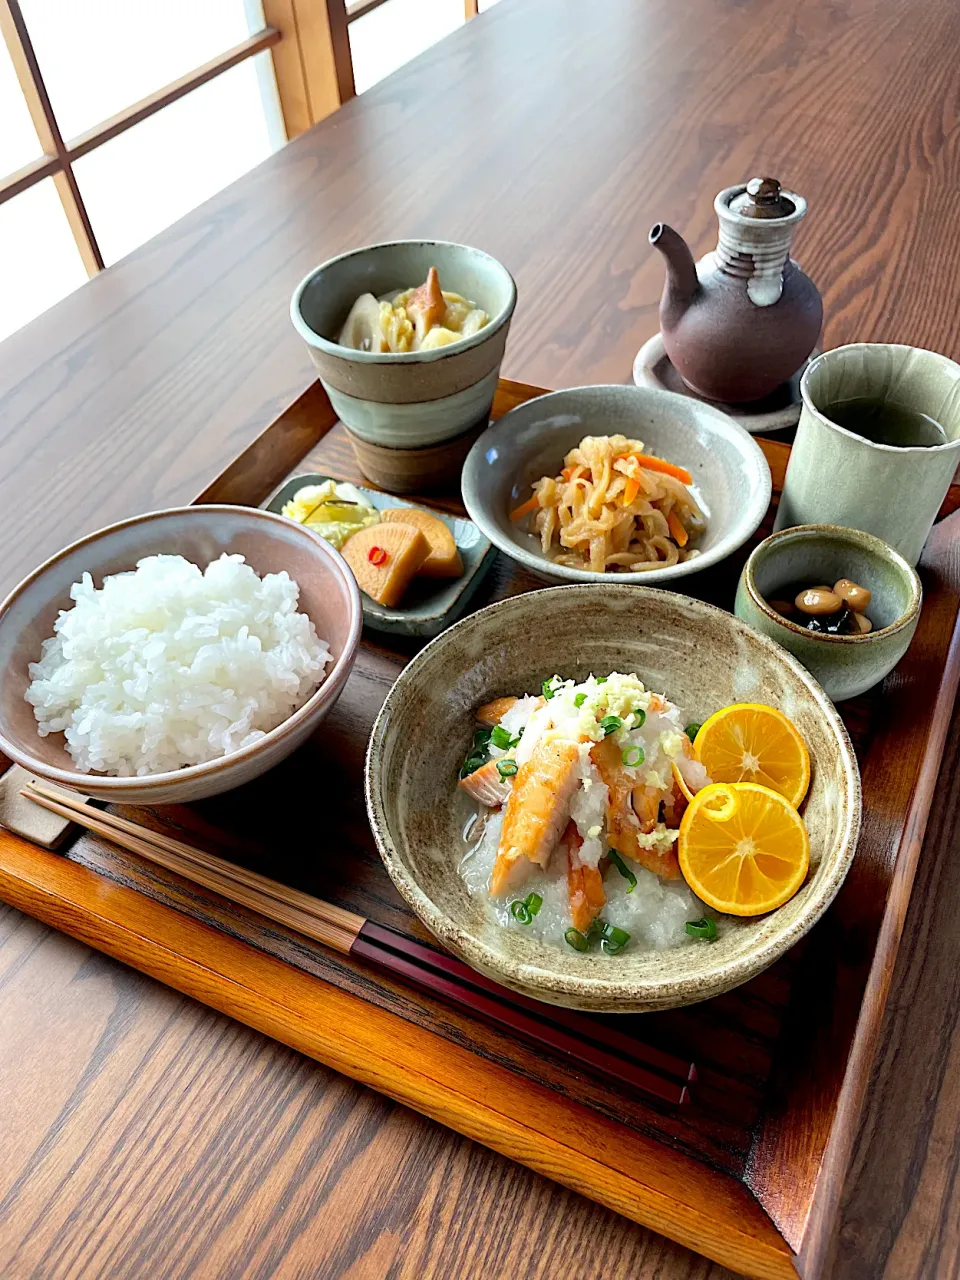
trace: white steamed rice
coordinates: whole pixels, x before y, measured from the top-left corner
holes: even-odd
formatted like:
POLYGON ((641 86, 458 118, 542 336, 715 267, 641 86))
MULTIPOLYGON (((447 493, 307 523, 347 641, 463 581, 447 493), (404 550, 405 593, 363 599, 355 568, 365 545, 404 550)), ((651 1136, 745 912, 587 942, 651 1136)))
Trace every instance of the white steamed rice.
POLYGON ((77 769, 121 776, 146 776, 213 760, 257 741, 298 709, 318 687, 332 655, 307 615, 297 612, 299 586, 284 572, 259 577, 240 555, 223 555, 204 570, 180 556, 160 555, 141 559, 135 571, 109 576, 98 591, 88 573, 70 588, 74 606, 60 613, 54 627, 56 634, 43 642, 40 660, 29 665, 31 682, 24 697, 34 708, 41 736, 62 732, 77 769))

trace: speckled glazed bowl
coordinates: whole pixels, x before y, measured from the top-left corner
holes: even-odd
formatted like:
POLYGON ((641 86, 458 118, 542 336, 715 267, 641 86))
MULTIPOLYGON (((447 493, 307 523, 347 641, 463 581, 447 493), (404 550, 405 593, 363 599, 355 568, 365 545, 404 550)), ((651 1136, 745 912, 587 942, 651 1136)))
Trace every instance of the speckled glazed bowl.
POLYGON ((354 662, 363 618, 356 581, 340 555, 324 540, 301 525, 265 511, 225 505, 199 505, 149 513, 109 526, 66 547, 25 578, 0 606, 0 751, 37 776, 107 802, 152 805, 191 802, 227 791, 257 777, 286 757, 315 731, 339 697, 354 662), (259 574, 286 570, 300 587, 299 609, 311 618, 320 637, 328 642, 334 659, 314 694, 282 724, 251 745, 209 762, 145 777, 117 777, 77 771, 60 734, 39 737, 33 708, 24 701, 29 663, 36 660, 60 610, 71 606, 70 588, 87 570, 99 588, 105 576, 134 569, 139 559, 156 554, 179 554, 203 567, 223 553, 240 553, 259 574))
POLYGON ((834 702, 851 698, 874 686, 890 672, 907 651, 917 626, 922 602, 922 587, 917 573, 898 552, 881 539, 862 531, 829 525, 804 525, 782 530, 757 545, 746 563, 738 587, 735 610, 738 616, 792 652, 817 679, 834 702), (833 583, 844 576, 871 590, 872 598, 867 613, 874 627, 868 634, 828 635, 810 632, 771 609, 767 601, 783 594, 782 588, 798 584, 833 583))
POLYGON ((349 431, 361 469, 369 479, 395 492, 432 486, 457 475, 476 433, 487 424, 517 294, 515 282, 505 267, 480 249, 448 242, 409 240, 382 243, 353 250, 319 265, 296 288, 291 303, 291 320, 308 347, 332 406, 349 431), (437 267, 442 288, 468 298, 487 312, 490 321, 477 333, 438 349, 393 354, 358 351, 340 345, 336 339, 356 298, 367 291, 378 297, 423 283, 431 266, 437 267))
POLYGON ((608 584, 567 586, 516 596, 473 614, 433 641, 406 667, 388 695, 371 735, 365 776, 368 813, 383 861, 397 888, 427 927, 447 946, 474 967, 510 988, 544 1001, 586 1010, 613 1012, 655 1011, 696 1002, 729 990, 763 970, 807 932, 836 894, 852 859, 860 823, 860 778, 850 741, 836 710, 806 670, 781 648, 724 611, 687 597, 653 589, 608 584), (538 690, 544 678, 556 673, 580 679, 614 670, 638 673, 650 689, 665 693, 698 722, 725 705, 744 700, 767 702, 789 714, 805 738, 812 758, 812 783, 803 813, 810 832, 812 869, 808 882, 790 902, 767 916, 750 919, 719 918, 717 942, 689 944, 662 951, 627 950, 623 955, 581 954, 525 936, 521 928, 500 928, 468 893, 457 871, 472 803, 457 788, 457 772, 475 731, 474 708, 495 696, 538 690))
POLYGON ((712 405, 664 390, 616 385, 595 385, 549 393, 521 405, 491 425, 479 438, 467 457, 462 476, 462 496, 471 519, 500 550, 547 581, 640 583, 654 585, 686 577, 719 562, 743 544, 759 526, 769 507, 772 480, 764 453, 745 429, 712 405), (538 537, 529 532, 530 521, 511 522, 509 511, 530 497, 532 484, 545 475, 559 475, 565 454, 588 435, 618 434, 642 440, 649 452, 686 467, 693 476, 693 490, 707 517, 707 526, 697 545, 700 555, 675 565, 641 572, 603 574, 553 563, 543 555, 538 537))

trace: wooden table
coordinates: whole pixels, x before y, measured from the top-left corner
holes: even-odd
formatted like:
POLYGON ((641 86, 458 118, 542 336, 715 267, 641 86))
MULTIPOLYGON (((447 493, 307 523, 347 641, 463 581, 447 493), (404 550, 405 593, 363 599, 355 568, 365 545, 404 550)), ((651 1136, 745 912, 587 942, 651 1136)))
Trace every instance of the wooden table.
MULTIPOLYGON (((856 339, 907 341, 960 357, 960 12, 953 0, 743 0, 643 0, 507 0, 323 124, 0 347, 0 591, 73 536, 137 511, 191 499, 307 385, 311 370, 286 316, 292 287, 315 262, 360 242, 426 233, 479 244, 512 267, 521 293, 504 374, 549 385, 628 380, 635 350, 654 330, 663 267, 645 241, 650 223, 669 219, 701 253, 714 244, 713 193, 756 172, 774 172, 810 201, 797 255, 824 290, 828 346, 856 339)), ((378 1277, 440 1275, 719 1276, 718 1268, 6 908, 0 954, 0 1110, 6 1155, 0 1167, 0 1273, 12 1277, 378 1277)), ((960 982, 953 903, 960 897, 960 732, 948 747, 889 1005, 882 1053, 845 1197, 832 1274, 943 1277, 959 1268, 960 982)))

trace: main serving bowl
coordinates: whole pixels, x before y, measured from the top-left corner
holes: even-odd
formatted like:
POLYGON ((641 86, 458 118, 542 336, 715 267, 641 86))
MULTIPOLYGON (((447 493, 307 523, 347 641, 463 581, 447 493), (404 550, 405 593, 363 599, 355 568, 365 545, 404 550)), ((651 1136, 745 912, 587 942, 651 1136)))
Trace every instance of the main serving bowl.
POLYGON ((399 891, 431 932, 476 969, 516 991, 557 1005, 603 1012, 646 1012, 689 1004, 727 991, 762 971, 804 935, 825 910, 842 883, 854 853, 861 811, 859 773, 848 735, 833 705, 807 671, 784 650, 723 610, 678 594, 611 583, 602 588, 581 585, 555 588, 513 597, 473 614, 427 645, 399 675, 374 726, 367 757, 365 782, 368 813, 383 861, 399 891), (795 722, 810 750, 813 777, 803 813, 811 837, 811 875, 797 895, 774 913, 750 919, 720 918, 715 943, 691 942, 669 950, 626 950, 622 955, 582 954, 528 937, 521 927, 500 928, 469 893, 458 872, 472 802, 457 787, 458 769, 473 738, 475 707, 497 696, 534 691, 553 673, 580 679, 613 671, 636 672, 651 690, 664 693, 696 722, 736 701, 766 702, 779 708, 795 722))
POLYGON ((300 524, 257 509, 220 505, 200 505, 148 513, 102 529, 63 549, 22 581, 0 606, 0 751, 37 776, 107 802, 150 805, 193 801, 227 791, 256 778, 286 757, 313 733, 338 698, 355 659, 361 628, 360 595, 351 571, 332 546, 300 524), (139 559, 156 554, 178 554, 203 567, 223 553, 242 554, 259 575, 284 570, 300 585, 299 609, 311 618, 320 637, 328 643, 333 659, 320 686, 303 706, 255 743, 213 761, 144 777, 117 777, 77 771, 59 733, 40 738, 32 706, 23 699, 29 682, 28 663, 39 659, 42 641, 52 633, 59 610, 71 607, 70 588, 87 571, 99 588, 105 576, 134 569, 139 559))
POLYGON ((468 513, 481 530, 500 550, 546 580, 566 582, 611 582, 656 585, 688 576, 719 562, 743 544, 758 528, 769 507, 772 486, 770 470, 761 448, 745 429, 715 407, 665 390, 614 385, 583 386, 551 393, 522 404, 489 427, 472 447, 463 469, 462 494, 468 513), (593 571, 556 564, 542 554, 538 537, 528 531, 530 521, 512 522, 508 513, 531 496, 531 485, 544 475, 555 476, 562 470, 564 455, 584 437, 615 434, 642 439, 648 452, 687 468, 693 476, 693 491, 706 516, 708 525, 698 544, 699 555, 672 566, 640 572, 599 574, 593 571))

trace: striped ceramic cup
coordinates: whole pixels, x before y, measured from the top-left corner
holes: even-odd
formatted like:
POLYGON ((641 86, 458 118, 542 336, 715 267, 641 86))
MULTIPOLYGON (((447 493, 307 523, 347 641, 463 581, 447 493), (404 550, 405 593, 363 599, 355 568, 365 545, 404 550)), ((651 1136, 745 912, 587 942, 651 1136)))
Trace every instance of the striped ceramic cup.
POLYGON ((368 477, 380 483, 386 474, 405 475, 410 483, 396 482, 387 487, 414 488, 430 476, 417 475, 417 458, 422 449, 424 467, 435 466, 438 456, 465 456, 470 437, 487 423, 517 294, 515 282, 506 268, 486 253, 472 247, 441 241, 408 240, 383 243, 351 251, 317 266, 296 288, 290 305, 293 324, 306 343, 332 405, 352 435, 361 467, 368 477), (478 333, 434 350, 386 354, 361 351, 339 345, 336 338, 353 303, 364 292, 380 297, 423 283, 431 266, 437 267, 442 288, 467 298, 488 313, 489 321, 478 333))

